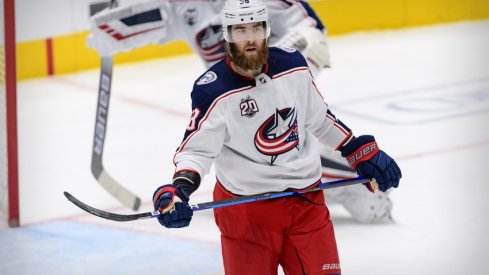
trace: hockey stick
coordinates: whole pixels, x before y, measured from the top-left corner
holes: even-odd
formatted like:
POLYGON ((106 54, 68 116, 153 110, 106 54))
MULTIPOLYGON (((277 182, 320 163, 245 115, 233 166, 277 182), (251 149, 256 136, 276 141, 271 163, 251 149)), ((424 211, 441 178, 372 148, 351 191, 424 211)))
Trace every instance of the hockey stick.
MULTIPOLYGON (((375 180, 368 179, 361 177, 351 179, 320 183, 320 184, 310 189, 299 191, 270 192, 253 195, 236 197, 236 198, 222 200, 195 204, 189 204, 193 211, 197 211, 216 208, 224 207, 241 204, 257 201, 283 197, 302 194, 321 190, 357 184, 361 184, 371 182, 376 185, 375 180)), ((152 218, 159 216, 162 212, 155 210, 156 211, 128 215, 112 213, 92 207, 82 202, 67 192, 64 192, 65 197, 74 204, 85 211, 96 216, 110 220, 122 222, 129 221, 152 218)))
MULTIPOLYGON (((97 103, 95 129, 94 131, 92 152, 91 169, 93 175, 98 182, 104 188, 113 196, 126 206, 134 210, 138 210, 141 203, 140 198, 132 192, 115 180, 104 168, 102 160, 107 126, 109 105, 113 66, 113 56, 103 56, 102 60, 99 87, 99 90, 97 103)), ((117 0, 111 0, 109 9, 117 5, 117 0)))

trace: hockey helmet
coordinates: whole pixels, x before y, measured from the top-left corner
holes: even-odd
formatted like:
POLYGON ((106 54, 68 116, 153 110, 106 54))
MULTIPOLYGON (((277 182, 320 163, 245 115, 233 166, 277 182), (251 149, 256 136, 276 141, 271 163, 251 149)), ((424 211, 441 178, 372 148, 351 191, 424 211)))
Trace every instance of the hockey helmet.
POLYGON ((260 0, 227 0, 221 12, 221 19, 224 39, 228 42, 236 42, 241 41, 249 37, 249 34, 242 33, 242 35, 237 33, 231 34, 231 25, 237 25, 261 22, 263 22, 263 32, 256 32, 252 33, 254 39, 265 39, 270 36, 271 26, 268 14, 268 7, 260 0))

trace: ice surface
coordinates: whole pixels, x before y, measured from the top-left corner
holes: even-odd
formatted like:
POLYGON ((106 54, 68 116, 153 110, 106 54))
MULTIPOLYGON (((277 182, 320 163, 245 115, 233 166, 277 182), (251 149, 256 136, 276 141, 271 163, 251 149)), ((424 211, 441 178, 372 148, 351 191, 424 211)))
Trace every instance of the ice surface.
MULTIPOLYGON (((416 274, 488 274, 489 270, 485 261, 489 252, 487 212, 489 208, 489 190, 484 164, 489 151, 489 21, 474 21, 420 28, 372 33, 360 33, 330 38, 333 67, 320 75, 317 84, 336 115, 358 134, 374 134, 382 148, 397 159, 404 175, 400 188, 392 193, 394 223, 368 225, 355 223, 340 205, 331 206, 340 254, 343 274, 409 275, 416 274)), ((19 83, 18 92, 21 229, 0 229, 0 274, 196 274, 223 274, 217 230, 210 210, 198 212, 189 228, 174 230, 164 229, 154 220, 120 223, 103 220, 86 214, 67 201, 62 193, 67 190, 86 203, 113 212, 130 213, 98 185, 89 172, 98 80, 98 70, 19 83)), ((204 70, 198 58, 192 55, 115 67, 104 160, 106 168, 114 177, 143 199, 142 212, 151 210, 150 199, 155 188, 170 181, 173 171, 172 156, 181 140, 190 115, 190 92, 193 82, 204 70)), ((197 202, 210 201, 214 177, 211 173, 191 200, 197 202)))

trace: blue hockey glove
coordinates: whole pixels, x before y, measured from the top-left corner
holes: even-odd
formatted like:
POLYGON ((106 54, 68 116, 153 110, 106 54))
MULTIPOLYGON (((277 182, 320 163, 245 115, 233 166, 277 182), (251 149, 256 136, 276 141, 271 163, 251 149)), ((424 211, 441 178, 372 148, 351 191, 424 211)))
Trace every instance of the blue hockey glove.
POLYGON ((189 225, 193 215, 193 211, 188 204, 189 198, 187 194, 179 187, 175 187, 171 184, 167 184, 159 187, 154 193, 153 196, 154 208, 162 213, 158 218, 160 224, 168 228, 178 228, 185 227, 189 225))
MULTIPOLYGON (((350 166, 355 169, 360 176, 367 178, 375 178, 378 184, 379 189, 384 192, 393 187, 397 189, 402 174, 396 162, 388 155, 383 151, 379 149, 373 136, 365 135, 353 139, 347 144, 340 149, 342 156, 346 158, 350 166)), ((370 191, 374 191, 373 187, 368 183, 367 187, 370 191)))

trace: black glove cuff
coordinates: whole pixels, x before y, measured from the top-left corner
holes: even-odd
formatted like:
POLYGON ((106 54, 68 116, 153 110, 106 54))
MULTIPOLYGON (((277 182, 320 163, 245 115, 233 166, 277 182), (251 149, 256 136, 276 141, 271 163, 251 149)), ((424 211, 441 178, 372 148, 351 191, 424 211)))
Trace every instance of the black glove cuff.
POLYGON ((191 194, 197 190, 200 185, 200 183, 201 179, 199 174, 195 172, 184 170, 186 171, 181 171, 176 173, 173 178, 173 183, 172 181, 173 186, 178 187, 184 191, 186 195, 190 196, 191 194))
POLYGON ((359 148, 364 145, 371 142, 374 142, 375 140, 374 136, 370 135, 362 135, 351 140, 346 144, 339 149, 340 152, 343 157, 346 157, 350 155, 354 152, 359 148))

